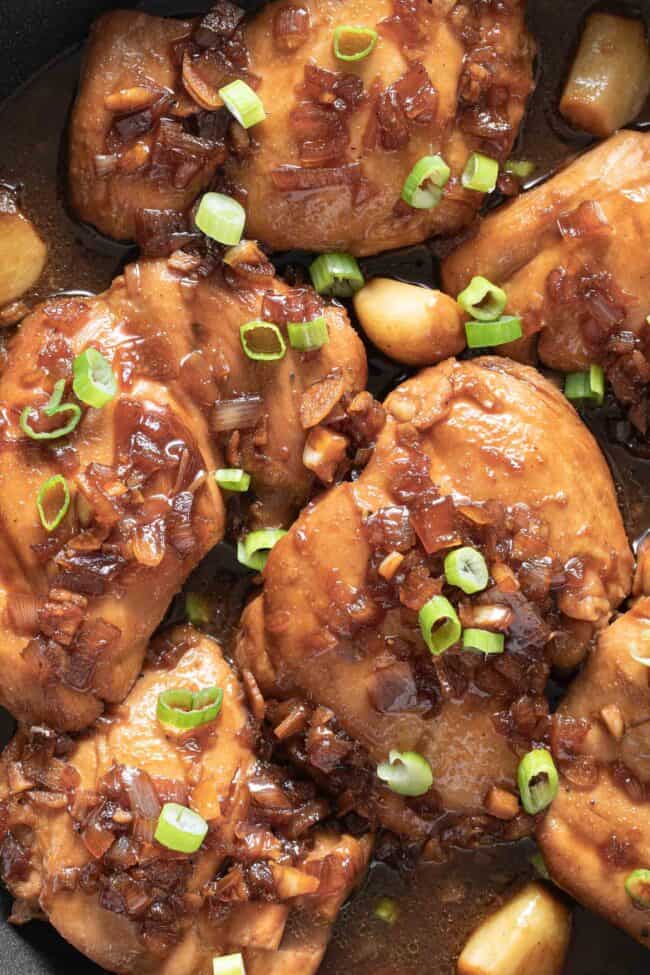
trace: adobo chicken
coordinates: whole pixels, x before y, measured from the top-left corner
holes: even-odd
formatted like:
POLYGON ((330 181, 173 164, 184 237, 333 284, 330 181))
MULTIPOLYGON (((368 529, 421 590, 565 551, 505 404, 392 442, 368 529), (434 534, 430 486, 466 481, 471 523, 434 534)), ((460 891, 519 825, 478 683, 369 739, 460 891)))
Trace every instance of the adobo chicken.
POLYGON ((42 726, 22 726, 4 753, 0 769, 0 860, 2 877, 15 898, 13 917, 18 922, 45 916, 70 943, 107 970, 125 975, 211 975, 213 958, 241 953, 247 975, 313 975, 319 966, 337 910, 363 874, 370 851, 370 837, 355 838, 321 824, 328 814, 328 803, 316 797, 314 787, 255 757, 256 728, 238 681, 214 640, 183 627, 157 638, 144 673, 123 704, 77 738, 58 734, 42 726), (178 694, 194 697, 182 706, 178 694))
POLYGON ((60 297, 47 301, 25 321, 11 344, 0 384, 4 450, 0 479, 2 636, 0 654, 0 701, 20 719, 65 730, 86 727, 100 712, 104 701, 121 702, 138 674, 148 639, 192 568, 224 535, 224 503, 214 477, 215 470, 237 468, 252 478, 252 526, 282 527, 308 497, 314 475, 301 461, 309 428, 335 407, 343 417, 345 404, 366 383, 365 353, 341 306, 326 305, 309 289, 288 289, 256 248, 245 244, 231 265, 185 253, 129 265, 106 293, 95 298, 60 297), (283 359, 257 361, 244 354, 240 326, 258 318, 281 337, 287 323, 324 314, 329 338, 319 351, 300 352, 287 345, 283 359), (98 361, 113 392, 106 398, 89 365, 98 361))
POLYGON ((533 826, 521 813, 514 783, 519 755, 548 734, 549 721, 544 689, 552 657, 576 662, 631 588, 632 561, 610 474, 594 440, 560 392, 531 368, 496 357, 464 362, 450 360, 398 386, 385 402, 385 423, 372 458, 356 481, 335 487, 306 510, 270 553, 263 594, 246 608, 237 649, 238 662, 256 675, 276 736, 291 756, 338 795, 340 809, 353 809, 406 836, 420 839, 436 831, 458 846, 484 829, 502 837, 518 836, 533 826), (423 789, 406 793, 384 786, 386 760, 404 753, 420 770, 423 789))

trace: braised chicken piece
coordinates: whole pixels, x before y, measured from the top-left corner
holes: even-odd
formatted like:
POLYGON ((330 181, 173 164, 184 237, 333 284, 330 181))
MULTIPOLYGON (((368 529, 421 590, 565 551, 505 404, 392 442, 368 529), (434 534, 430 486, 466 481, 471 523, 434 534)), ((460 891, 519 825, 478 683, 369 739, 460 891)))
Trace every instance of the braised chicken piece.
POLYGON ((505 359, 481 358, 465 362, 450 360, 403 383, 387 398, 385 423, 371 461, 355 482, 338 485, 306 510, 272 552, 266 567, 264 593, 247 607, 237 647, 238 662, 253 672, 267 701, 267 715, 283 748, 337 795, 341 809, 351 808, 408 837, 420 839, 434 833, 453 844, 471 843, 483 830, 508 839, 531 830, 533 823, 521 814, 514 784, 519 756, 548 735, 549 723, 544 688, 549 668, 549 642, 583 650, 631 588, 632 561, 610 474, 595 442, 561 393, 534 370, 505 359), (392 750, 419 755, 420 782, 426 781, 422 760, 429 764, 433 780, 408 800, 383 786, 376 772, 392 750), (485 577, 476 587, 462 591, 446 556, 467 546, 484 562, 485 577), (441 631, 432 626, 430 653, 417 614, 440 608, 441 631), (461 650, 461 627, 469 644, 461 650))
POLYGON ((518 357, 525 354, 532 336, 538 336, 538 356, 544 364, 565 372, 585 370, 592 364, 601 364, 617 398, 630 409, 630 418, 643 434, 648 430, 650 377, 650 328, 646 320, 650 310, 650 277, 647 272, 647 255, 650 243, 650 133, 623 131, 586 153, 553 178, 489 215, 482 223, 476 236, 456 250, 442 265, 444 288, 455 297, 475 275, 484 276, 507 291, 507 312, 521 316, 525 338, 503 350, 518 357))
MULTIPOLYGON (((316 797, 314 787, 255 757, 256 726, 246 706, 241 685, 214 641, 188 628, 179 628, 154 642, 146 669, 121 707, 100 720, 79 738, 60 735, 43 726, 22 726, 5 751, 0 765, 0 858, 3 879, 15 898, 13 920, 20 922, 43 916, 73 945, 105 969, 125 975, 173 975, 211 975, 213 957, 242 953, 247 975, 312 975, 320 964, 338 908, 363 875, 370 851, 370 836, 358 839, 319 824, 328 816, 328 803, 316 797), (160 719, 160 696, 179 689, 195 693, 218 688, 224 694, 219 712, 203 715, 207 722, 185 732, 160 719), (170 802, 186 808, 173 822, 185 838, 193 825, 196 852, 181 852, 177 833, 161 834, 159 824, 170 802)), ((177 709, 176 715, 198 714, 177 709)))
POLYGON ((621 927, 644 944, 649 945, 650 927, 650 688, 647 677, 650 660, 650 598, 644 597, 602 634, 582 673, 574 682, 554 719, 552 742, 555 759, 561 773, 559 792, 538 831, 538 839, 548 869, 554 881, 584 904, 621 927))
POLYGON ((46 723, 61 730, 83 728, 99 715, 104 701, 121 702, 137 677, 148 640, 192 568, 224 535, 224 503, 212 473, 219 468, 239 468, 251 475, 251 523, 281 528, 308 497, 314 476, 301 462, 308 434, 334 407, 345 417, 345 403, 365 384, 366 364, 362 346, 340 306, 326 306, 311 290, 286 288, 257 249, 244 247, 251 263, 231 266, 189 255, 131 264, 106 293, 95 298, 61 297, 49 300, 25 321, 10 347, 8 361, 0 381, 4 451, 0 483, 2 636, 0 654, 0 702, 21 720, 46 723), (283 360, 253 361, 243 353, 239 326, 258 318, 283 323, 313 317, 315 308, 326 316, 329 340, 319 351, 301 353, 288 346, 283 360), (74 358, 89 349, 104 359, 117 392, 103 408, 89 408, 70 387, 74 358))

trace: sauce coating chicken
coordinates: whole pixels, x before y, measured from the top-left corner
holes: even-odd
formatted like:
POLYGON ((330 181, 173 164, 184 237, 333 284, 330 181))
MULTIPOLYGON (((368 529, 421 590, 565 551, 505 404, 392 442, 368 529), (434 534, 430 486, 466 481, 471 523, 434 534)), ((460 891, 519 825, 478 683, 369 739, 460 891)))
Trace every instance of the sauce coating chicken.
POLYGON ((14 920, 44 915, 69 942, 107 970, 125 975, 137 973, 211 975, 213 957, 241 951, 248 975, 312 975, 318 968, 340 905, 363 875, 370 850, 370 836, 358 839, 317 825, 328 813, 327 803, 315 797, 313 786, 291 778, 285 771, 255 759, 256 730, 237 679, 214 641, 186 627, 170 632, 152 647, 151 660, 122 707, 76 739, 59 736, 45 727, 22 727, 4 752, 0 768, 0 820, 2 877, 15 897, 14 920), (177 738, 156 720, 158 695, 175 688, 197 690, 215 686, 223 689, 223 704, 215 721, 177 738), (192 855, 172 851, 152 838, 164 803, 176 802, 198 813, 210 827, 198 852, 192 855))
POLYGON ((516 356, 525 355, 531 336, 538 336, 538 357, 549 367, 567 372, 583 370, 595 363, 602 365, 617 397, 630 408, 630 417, 642 434, 648 430, 650 377, 650 277, 646 266, 650 238, 650 133, 622 131, 577 159, 556 176, 485 218, 476 236, 459 248, 442 264, 444 289, 455 297, 475 275, 482 275, 505 289, 508 297, 507 312, 521 316, 525 338, 502 351, 516 356))
POLYGON ((601 914, 648 946, 650 934, 648 888, 645 884, 645 906, 635 903, 624 887, 626 879, 636 869, 650 869, 650 692, 647 667, 631 655, 650 660, 650 597, 643 597, 602 634, 582 674, 574 681, 554 720, 553 751, 561 772, 560 790, 538 831, 538 838, 551 878, 589 908, 601 914))
POLYGON ((308 496, 314 475, 301 462, 309 424, 348 399, 366 382, 364 349, 339 306, 325 306, 313 291, 288 288, 273 276, 273 267, 253 248, 259 262, 231 267, 191 255, 130 265, 106 293, 95 298, 53 298, 25 320, 12 344, 0 384, 3 431, 3 461, 0 479, 2 636, 0 654, 0 701, 18 718, 63 729, 83 728, 100 713, 103 701, 120 702, 138 675, 148 639, 192 568, 224 535, 224 505, 212 472, 221 467, 241 467, 251 475, 255 501, 250 519, 271 528, 283 525, 308 496), (317 352, 301 353, 289 348, 282 361, 256 362, 244 356, 239 327, 252 319, 295 320, 312 316, 314 306, 325 311, 330 341, 317 352), (80 409, 70 388, 73 358, 88 347, 98 350, 111 363, 118 394, 100 410, 83 406, 80 422, 69 435, 50 440, 33 440, 19 422, 25 407, 32 407, 32 431, 63 429, 72 412, 80 409), (48 533, 39 519, 36 501, 41 485, 52 476, 64 476, 71 503, 59 525, 48 533), (48 417, 43 410, 57 382, 65 382, 61 408, 48 417))
POLYGON ((531 829, 513 796, 518 755, 549 732, 545 691, 548 638, 587 642, 630 590, 632 563, 609 472, 595 442, 562 395, 533 369, 495 357, 459 363, 452 359, 400 385, 386 400, 386 421, 371 460, 356 482, 335 487, 303 514, 271 553, 265 572, 264 593, 246 609, 236 652, 241 666, 253 670, 267 703, 271 724, 276 725, 277 698, 291 701, 300 734, 288 740, 276 731, 291 755, 337 793, 342 809, 353 808, 404 835, 420 839, 436 830, 453 844, 472 843, 478 830, 509 838, 531 829), (458 641, 439 657, 428 651, 418 624, 418 610, 440 594, 453 602, 462 626, 505 634, 505 652, 486 657, 460 649, 458 641), (418 752, 431 766, 434 786, 417 800, 405 800, 382 786, 374 771, 393 749, 418 752), (489 567, 489 581, 471 598, 444 580, 443 557, 463 545, 478 549, 489 567))

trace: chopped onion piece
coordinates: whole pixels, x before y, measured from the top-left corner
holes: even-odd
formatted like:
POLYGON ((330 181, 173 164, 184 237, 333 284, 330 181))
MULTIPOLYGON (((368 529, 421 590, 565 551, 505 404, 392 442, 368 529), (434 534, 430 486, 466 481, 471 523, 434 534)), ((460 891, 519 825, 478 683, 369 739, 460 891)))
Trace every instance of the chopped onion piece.
POLYGON ((212 425, 216 432, 222 432, 240 429, 249 429, 255 426, 262 415, 263 403, 262 397, 256 394, 220 401, 214 406, 212 425))

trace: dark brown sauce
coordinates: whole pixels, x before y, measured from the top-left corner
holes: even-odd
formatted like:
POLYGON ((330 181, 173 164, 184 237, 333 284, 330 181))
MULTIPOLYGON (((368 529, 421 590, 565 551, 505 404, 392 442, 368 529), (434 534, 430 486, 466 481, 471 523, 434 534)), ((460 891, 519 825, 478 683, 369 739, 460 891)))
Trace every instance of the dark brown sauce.
MULTIPOLYGON (((375 863, 362 889, 343 912, 321 972, 330 975, 448 975, 468 934, 509 892, 531 874, 527 859, 531 845, 526 843, 459 854, 451 865, 424 865, 415 871, 400 872, 375 863), (401 907, 398 921, 392 927, 374 917, 373 911, 379 897, 393 896, 401 907)), ((131 250, 114 244, 73 222, 66 209, 61 174, 67 116, 77 83, 80 60, 78 52, 59 59, 0 107, 1 156, 0 180, 19 187, 21 204, 50 246, 47 270, 27 301, 31 304, 49 295, 65 291, 99 292, 108 286, 131 250)), ((587 0, 531 1, 530 23, 540 45, 538 85, 516 155, 537 162, 533 183, 589 145, 589 138, 569 130, 554 110, 561 81, 576 43, 580 21, 593 5, 587 0)), ((579 907, 566 975, 638 975, 647 969, 647 953, 629 938, 579 907)), ((635 456, 625 443, 625 436, 611 437, 619 425, 611 407, 587 418, 612 465, 630 538, 635 541, 650 525, 650 460, 635 456)), ((238 574, 230 547, 221 545, 203 562, 186 587, 219 595, 213 631, 227 646, 251 585, 238 574)), ((429 249, 421 246, 395 255, 385 255, 365 262, 366 273, 382 273, 430 284, 436 282, 436 268, 429 249)), ((371 391, 381 397, 403 377, 404 369, 370 350, 371 391)), ((60 969, 91 973, 98 969, 62 947, 52 947, 52 957, 60 958, 60 969)), ((184 617, 182 596, 171 607, 167 622, 184 617)), ((3 742, 11 732, 12 721, 0 719, 3 742)), ((650 106, 646 106, 639 125, 650 127, 650 106)), ((650 19, 650 8, 645 2, 645 17, 650 19)), ((635 13, 634 3, 624 9, 635 13)))

